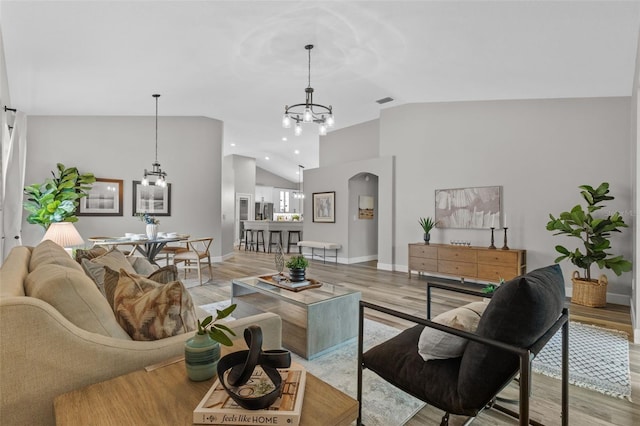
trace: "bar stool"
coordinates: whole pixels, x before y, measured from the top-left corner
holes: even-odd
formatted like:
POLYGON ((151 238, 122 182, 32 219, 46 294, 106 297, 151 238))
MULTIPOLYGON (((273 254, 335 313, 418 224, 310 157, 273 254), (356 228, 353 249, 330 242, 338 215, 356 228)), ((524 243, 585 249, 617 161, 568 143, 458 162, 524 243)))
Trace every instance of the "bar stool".
POLYGON ((292 244, 292 234, 295 234, 297 238, 297 241, 293 242, 294 243, 297 245, 297 242, 301 241, 301 231, 297 230, 291 230, 293 231, 288 231, 288 240, 287 253, 290 253, 290 247, 292 244))
POLYGON ((273 244, 277 244, 277 240, 275 243, 274 240, 274 235, 278 237, 280 246, 282 247, 283 245, 282 232, 281 230, 271 230, 270 229, 269 234, 268 252, 271 253, 271 248, 273 244))
POLYGON ((245 250, 246 252, 248 247, 253 245, 253 230, 251 229, 244 229, 243 232, 243 236, 240 241, 239 247, 239 251, 240 250, 243 244, 243 240, 244 238, 244 242, 245 250), (249 240, 249 236, 251 236, 251 240, 249 240))
MULTIPOLYGON (((253 232, 255 235, 255 246, 256 252, 259 251, 260 244, 261 246, 262 244, 263 252, 265 252, 265 248, 264 231, 262 230, 254 230, 253 232)), ((252 243, 251 243, 253 246, 253 236, 252 239, 252 243)))

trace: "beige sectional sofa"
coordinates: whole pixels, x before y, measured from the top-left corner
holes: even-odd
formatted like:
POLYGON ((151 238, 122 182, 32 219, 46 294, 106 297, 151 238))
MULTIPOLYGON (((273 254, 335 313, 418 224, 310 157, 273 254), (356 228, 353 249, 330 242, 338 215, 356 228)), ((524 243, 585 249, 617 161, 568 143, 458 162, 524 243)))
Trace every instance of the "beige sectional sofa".
MULTIPOLYGON (((57 395, 118 376, 184 353, 184 342, 193 332, 154 341, 132 341, 118 324, 109 304, 94 283, 62 248, 48 240, 33 248, 21 246, 13 249, 0 269, 0 425, 54 425, 53 400, 57 395)), ((247 325, 256 324, 263 329, 265 349, 281 348, 281 319, 276 315, 267 313, 232 321, 228 324, 240 339, 247 325)))

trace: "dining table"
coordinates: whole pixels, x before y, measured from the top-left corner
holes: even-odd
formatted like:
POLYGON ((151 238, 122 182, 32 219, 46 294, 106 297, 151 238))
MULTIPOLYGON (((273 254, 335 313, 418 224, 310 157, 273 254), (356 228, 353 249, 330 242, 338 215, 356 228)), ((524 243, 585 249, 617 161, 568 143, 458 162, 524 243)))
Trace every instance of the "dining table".
POLYGON ((157 265, 155 259, 158 254, 168 243, 184 241, 188 240, 189 235, 179 234, 174 237, 164 237, 155 239, 123 237, 92 237, 87 239, 97 245, 104 246, 110 248, 116 246, 132 246, 133 248, 129 254, 130 256, 137 252, 148 259, 152 263, 157 265))

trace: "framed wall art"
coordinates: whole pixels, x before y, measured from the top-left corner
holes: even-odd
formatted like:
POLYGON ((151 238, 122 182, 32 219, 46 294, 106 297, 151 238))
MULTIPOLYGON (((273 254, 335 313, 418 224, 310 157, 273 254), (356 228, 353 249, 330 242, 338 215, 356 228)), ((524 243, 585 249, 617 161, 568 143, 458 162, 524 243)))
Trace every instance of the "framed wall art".
POLYGON ((366 219, 370 220, 374 219, 374 197, 372 196, 360 195, 358 201, 358 219, 366 219))
POLYGON ((145 213, 155 216, 171 216, 171 185, 169 182, 164 188, 152 184, 147 186, 143 186, 140 181, 133 181, 133 215, 145 213))
POLYGON ((87 196, 78 200, 79 204, 77 214, 77 216, 123 216, 123 180, 102 178, 97 178, 89 191, 87 196))
POLYGON ((435 218, 438 223, 437 227, 446 228, 487 229, 492 227, 501 228, 501 200, 502 186, 489 186, 487 187, 476 187, 449 189, 439 189, 435 191, 435 218))
POLYGON ((313 193, 313 222, 330 223, 335 223, 335 192, 322 192, 318 193, 313 193))

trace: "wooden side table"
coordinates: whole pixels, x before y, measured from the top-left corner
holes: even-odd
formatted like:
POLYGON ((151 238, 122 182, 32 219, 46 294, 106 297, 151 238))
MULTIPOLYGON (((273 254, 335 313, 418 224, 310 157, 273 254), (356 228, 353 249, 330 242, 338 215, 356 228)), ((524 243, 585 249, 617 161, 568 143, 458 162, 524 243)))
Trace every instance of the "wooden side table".
MULTIPOLYGON (((63 426, 91 425, 95 426, 130 425, 147 425, 162 426, 192 425, 194 410, 216 379, 200 382, 192 382, 187 377, 183 359, 172 360, 149 371, 143 370, 131 373, 60 395, 54 399, 54 408, 56 425, 63 426)), ((307 380, 300 424, 313 426, 332 425, 349 425, 357 419, 358 411, 357 401, 307 372, 307 380)))

